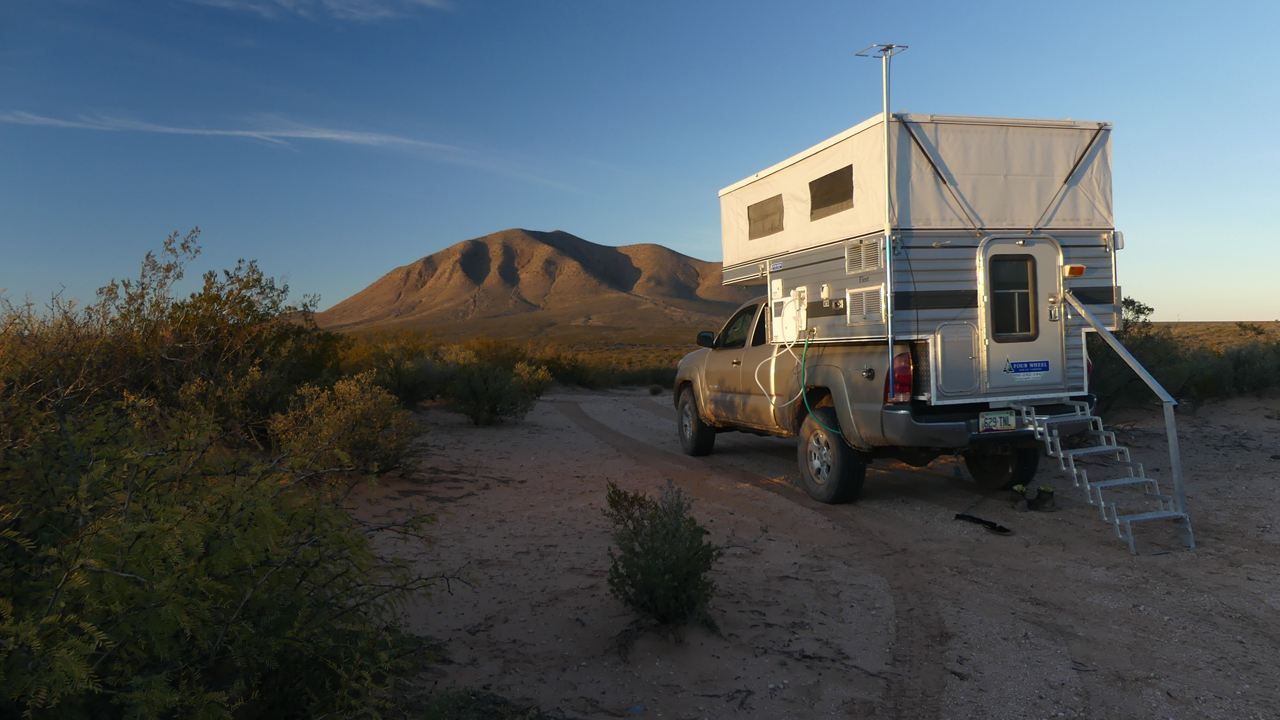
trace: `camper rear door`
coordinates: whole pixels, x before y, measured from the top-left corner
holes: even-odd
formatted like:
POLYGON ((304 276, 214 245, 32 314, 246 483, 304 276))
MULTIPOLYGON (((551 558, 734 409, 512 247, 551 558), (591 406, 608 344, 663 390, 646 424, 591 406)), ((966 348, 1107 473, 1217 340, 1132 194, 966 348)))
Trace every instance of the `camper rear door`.
POLYGON ((982 315, 985 352, 985 378, 988 393, 1006 396, 1015 396, 1065 390, 1064 337, 1060 309, 1049 301, 1061 292, 1061 251, 1056 243, 1046 238, 994 238, 984 243, 981 252, 982 315))

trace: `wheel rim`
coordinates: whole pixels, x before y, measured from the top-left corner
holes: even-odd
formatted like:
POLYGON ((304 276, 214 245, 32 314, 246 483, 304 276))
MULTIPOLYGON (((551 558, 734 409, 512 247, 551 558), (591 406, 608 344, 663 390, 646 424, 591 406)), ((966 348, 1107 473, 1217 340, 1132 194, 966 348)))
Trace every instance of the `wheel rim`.
POLYGON ((811 476, 819 484, 825 484, 830 478, 832 469, 831 446, 825 435, 816 431, 811 437, 808 444, 808 462, 811 476))
POLYGON ((683 403, 681 413, 681 428, 682 436, 686 438, 691 438, 693 433, 694 421, 692 407, 690 403, 683 403))

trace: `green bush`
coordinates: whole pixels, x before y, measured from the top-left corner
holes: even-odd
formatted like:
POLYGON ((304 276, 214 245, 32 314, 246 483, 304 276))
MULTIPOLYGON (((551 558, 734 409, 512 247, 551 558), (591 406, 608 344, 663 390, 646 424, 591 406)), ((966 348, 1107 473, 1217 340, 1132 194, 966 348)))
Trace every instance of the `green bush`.
POLYGON ((342 370, 348 374, 372 373, 375 383, 399 399, 403 404, 410 405, 444 394, 449 378, 448 373, 441 365, 436 347, 425 334, 402 329, 394 331, 377 330, 349 338, 342 354, 342 370))
POLYGON ((609 549, 610 564, 608 584, 612 594, 643 617, 661 624, 676 625, 699 621, 708 622, 707 607, 715 591, 715 582, 708 576, 713 565, 722 555, 724 548, 703 539, 708 533, 690 514, 692 504, 670 480, 656 500, 643 494, 623 491, 610 481, 607 486, 607 507, 603 513, 614 525, 613 541, 618 550, 609 549))
POLYGON ((507 419, 522 419, 533 407, 540 396, 553 382, 545 368, 518 362, 514 373, 501 366, 477 361, 457 366, 446 393, 453 406, 468 417, 477 425, 491 425, 507 419))
POLYGON ((306 385, 298 391, 293 409, 272 418, 271 428, 279 448, 289 453, 294 461, 291 465, 305 469, 318 468, 348 468, 371 474, 386 472, 401 465, 409 443, 415 434, 416 428, 411 418, 401 410, 399 401, 375 383, 372 372, 337 381, 330 389, 306 385))
POLYGON ((373 551, 374 534, 420 533, 427 519, 419 517, 390 528, 356 522, 344 508, 347 487, 269 465, 239 451, 220 450, 212 424, 193 420, 166 423, 152 402, 112 402, 62 418, 48 416, 38 440, 22 448, 9 447, 0 471, 4 489, 0 512, 0 586, 0 715, 39 717, 303 717, 319 712, 373 710, 389 705, 395 677, 410 671, 409 658, 422 642, 397 630, 396 606, 428 584, 403 561, 384 559, 373 551))
POLYGON ((412 425, 399 405, 364 378, 335 381, 341 341, 309 324, 306 310, 285 305, 286 291, 244 262, 231 272, 206 276, 202 289, 182 300, 171 295, 185 263, 198 252, 193 235, 169 238, 160 259, 148 254, 140 278, 104 287, 98 302, 82 308, 55 298, 46 310, 0 301, 0 717, 139 718, 235 718, 375 715, 392 704, 397 680, 411 673, 424 642, 399 630, 397 608, 438 580, 415 573, 379 536, 419 540, 432 518, 419 514, 381 525, 362 521, 347 511, 353 476, 322 470, 332 458, 371 468, 394 462, 412 425), (273 423, 283 444, 317 453, 316 463, 276 463, 262 451, 273 423))

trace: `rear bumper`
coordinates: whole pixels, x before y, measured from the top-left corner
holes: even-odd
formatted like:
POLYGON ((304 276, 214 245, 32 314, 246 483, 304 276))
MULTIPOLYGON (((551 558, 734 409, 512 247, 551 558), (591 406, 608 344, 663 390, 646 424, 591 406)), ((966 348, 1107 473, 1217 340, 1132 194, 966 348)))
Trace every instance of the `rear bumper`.
MULTIPOLYGON (((1028 428, 1002 432, 979 433, 977 413, 970 417, 961 419, 957 418, 937 419, 915 416, 910 407, 887 407, 882 412, 883 434, 888 445, 906 447, 955 448, 997 443, 1030 444, 1036 442, 1034 431, 1028 428)), ((1088 420, 1083 419, 1078 423, 1066 423, 1057 426, 1061 435, 1071 435, 1088 429, 1088 420)))

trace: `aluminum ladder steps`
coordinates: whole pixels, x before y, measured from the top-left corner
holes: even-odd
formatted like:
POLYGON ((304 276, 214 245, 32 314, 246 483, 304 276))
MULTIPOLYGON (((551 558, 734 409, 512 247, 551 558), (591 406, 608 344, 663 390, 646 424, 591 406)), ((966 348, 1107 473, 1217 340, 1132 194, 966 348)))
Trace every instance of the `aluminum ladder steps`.
POLYGON ((1186 513, 1179 512, 1175 510, 1163 510, 1159 511, 1116 516, 1114 522, 1118 538, 1128 542, 1132 554, 1136 554, 1135 542, 1131 523, 1166 519, 1177 520, 1181 526, 1181 531, 1189 536, 1192 532, 1189 517, 1186 513))
POLYGON ((1114 432, 1106 430, 1100 416, 1094 415, 1086 403, 1072 401, 1067 404, 1073 409, 1069 414, 1051 415, 1038 414, 1034 406, 1015 404, 1011 406, 1018 414, 1024 426, 1034 430, 1035 437, 1044 443, 1046 455, 1059 460, 1060 468, 1071 475, 1075 486, 1084 489, 1088 504, 1100 508, 1102 520, 1114 526, 1118 538, 1128 543, 1131 553, 1137 553, 1131 524, 1162 519, 1178 520, 1188 548, 1194 546, 1191 524, 1188 514, 1176 510, 1176 501, 1172 496, 1162 493, 1158 480, 1146 475, 1143 463, 1131 460, 1129 448, 1118 443, 1114 432), (1102 490, 1141 485, 1148 486, 1141 499, 1148 502, 1154 501, 1157 507, 1154 511, 1123 514, 1117 511, 1116 502, 1107 502, 1102 490), (1093 482, 1089 481, 1087 469, 1076 465, 1076 458, 1109 454, 1113 455, 1112 463, 1128 471, 1129 476, 1093 482), (1063 448, 1059 426, 1087 423, 1087 428, 1081 433, 1097 443, 1079 448, 1063 448))
POLYGON ((1109 452, 1114 452, 1119 453, 1127 450, 1127 447, 1116 445, 1101 445, 1067 450, 1059 450, 1060 455, 1057 457, 1072 457, 1109 452))

